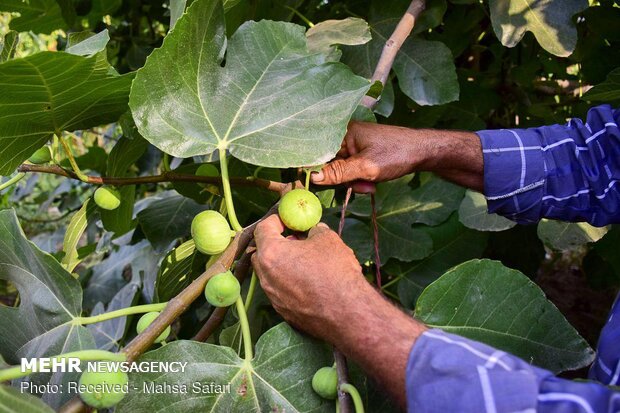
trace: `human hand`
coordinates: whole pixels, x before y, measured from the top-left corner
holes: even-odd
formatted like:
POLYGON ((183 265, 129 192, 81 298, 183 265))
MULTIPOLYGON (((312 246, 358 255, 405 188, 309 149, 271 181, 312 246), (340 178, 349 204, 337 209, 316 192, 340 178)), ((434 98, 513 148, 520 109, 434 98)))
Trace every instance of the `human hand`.
POLYGON ((282 237, 284 226, 277 215, 272 215, 257 225, 255 236, 257 250, 251 259, 262 286, 273 306, 289 323, 317 337, 327 340, 333 344, 335 340, 334 334, 342 323, 347 310, 355 307, 354 302, 365 299, 366 295, 376 293, 363 277, 360 266, 352 250, 346 246, 336 233, 322 223, 311 229, 306 239, 302 240, 282 237))
MULTIPOLYGON (((411 129, 372 123, 356 121, 349 123, 348 130, 336 159, 326 165, 320 172, 312 174, 311 179, 313 183, 321 185, 335 185, 347 182, 362 181, 380 182, 395 179, 412 172, 416 163, 416 140, 411 138, 411 129)), ((355 183, 353 189, 360 189, 360 192, 366 192, 361 185, 357 188, 355 183)))
POLYGON ((444 178, 456 183, 479 191, 483 191, 483 160, 481 144, 477 135, 473 132, 426 129, 414 129, 389 125, 354 121, 349 123, 348 130, 336 159, 324 166, 320 172, 312 174, 311 179, 315 185, 334 185, 351 182, 355 192, 365 193, 374 191, 374 187, 367 182, 380 182, 395 179, 415 171, 424 171, 435 172, 444 178))
POLYGON ((405 406, 405 375, 408 358, 415 340, 428 328, 397 308, 379 294, 362 276, 360 265, 352 252, 333 231, 323 224, 319 224, 310 230, 307 239, 301 240, 282 237, 284 226, 277 215, 272 215, 257 225, 255 236, 257 249, 252 258, 252 262, 264 290, 275 308, 286 320, 297 328, 331 343, 383 385, 385 390, 403 407, 405 406))

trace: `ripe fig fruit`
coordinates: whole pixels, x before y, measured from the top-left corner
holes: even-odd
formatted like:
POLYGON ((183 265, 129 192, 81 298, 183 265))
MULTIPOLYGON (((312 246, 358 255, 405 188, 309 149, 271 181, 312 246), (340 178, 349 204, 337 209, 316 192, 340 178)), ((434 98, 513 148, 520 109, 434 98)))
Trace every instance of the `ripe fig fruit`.
POLYGON ((228 222, 225 217, 216 211, 208 210, 195 215, 191 225, 191 234, 197 248, 201 253, 209 255, 215 255, 224 251, 229 244, 231 240, 232 231, 228 222))
POLYGON ((119 370, 115 371, 109 368, 108 371, 85 371, 80 377, 79 382, 80 398, 87 404, 98 409, 110 408, 116 405, 125 397, 127 389, 128 377, 126 373, 119 370))
POLYGON ((314 227, 320 220, 322 215, 322 206, 318 198, 312 193, 304 189, 294 189, 283 196, 280 202, 278 210, 279 215, 284 224, 291 230, 302 232, 314 227))
POLYGON ((215 307, 226 307, 234 304, 237 299, 240 295, 241 286, 235 276, 229 271, 215 275, 209 280, 205 288, 205 295, 208 302, 215 307))
MULTIPOLYGON (((141 334, 160 314, 160 312, 155 311, 153 312, 149 312, 144 314, 138 321, 136 329, 138 334, 141 334)), ((171 331, 171 327, 169 325, 156 339, 154 342, 159 343, 165 340, 169 335, 171 331)))
POLYGON ((121 202, 120 192, 114 188, 107 186, 102 186, 95 191, 94 198, 96 204, 101 208, 105 210, 113 210, 119 207, 121 202))
POLYGON ((317 394, 323 398, 328 399, 334 399, 337 397, 338 379, 337 372, 334 367, 323 367, 318 370, 314 375, 312 381, 312 388, 317 394))
POLYGON ((48 146, 44 146, 33 153, 28 160, 30 162, 33 164, 43 164, 47 163, 51 161, 51 154, 50 150, 48 146))

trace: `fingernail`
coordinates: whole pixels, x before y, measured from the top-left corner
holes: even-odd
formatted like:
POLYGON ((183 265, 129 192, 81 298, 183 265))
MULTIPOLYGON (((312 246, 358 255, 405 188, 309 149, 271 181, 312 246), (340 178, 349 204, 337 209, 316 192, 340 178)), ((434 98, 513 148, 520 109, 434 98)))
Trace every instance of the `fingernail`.
POLYGON ((320 222, 316 225, 319 227, 325 228, 329 229, 329 226, 326 224, 322 222, 320 222))
POLYGON ((311 175, 311 181, 314 182, 320 182, 324 180, 324 175, 322 171, 318 171, 316 172, 312 172, 311 175))

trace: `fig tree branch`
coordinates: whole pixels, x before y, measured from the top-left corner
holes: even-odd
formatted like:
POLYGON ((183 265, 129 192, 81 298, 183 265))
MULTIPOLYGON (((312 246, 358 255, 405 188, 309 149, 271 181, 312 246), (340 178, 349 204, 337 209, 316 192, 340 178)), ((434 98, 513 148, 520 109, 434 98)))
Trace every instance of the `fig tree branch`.
MULTIPOLYGON (((416 20, 425 7, 425 0, 413 0, 410 4, 407 10, 397 25, 394 31, 385 44, 371 80, 371 82, 380 81, 384 87, 395 59, 400 49, 407 38, 411 33, 414 27, 416 20)), ((371 109, 377 104, 378 100, 366 95, 362 101, 362 105, 371 109)))
MULTIPOLYGON (((230 307, 216 307, 202 327, 191 340, 205 342, 221 324, 230 307)), ((254 250, 251 243, 244 253, 239 259, 236 264, 234 274, 237 279, 238 279, 241 284, 247 276, 251 268, 251 257, 254 250)))
MULTIPOLYGON (((263 219, 277 212, 277 202, 261 219, 246 227, 235 235, 229 246, 211 266, 180 293, 175 298, 171 299, 158 317, 140 334, 133 339, 121 352, 125 354, 128 362, 134 361, 150 347, 158 336, 169 326, 202 294, 209 279, 218 274, 227 271, 232 265, 234 261, 241 253, 245 251, 252 240, 254 231, 258 223, 263 219)), ((61 412, 66 413, 75 413, 88 411, 89 407, 84 404, 79 397, 76 397, 62 407, 61 412)), ((294 185, 288 184, 286 189, 290 189, 294 185)))
MULTIPOLYGON (((43 165, 23 164, 18 167, 18 173, 43 173, 52 174, 83 181, 90 184, 97 185, 109 185, 120 186, 153 183, 176 182, 187 182, 204 183, 221 184, 221 177, 200 176, 189 174, 183 174, 172 171, 165 172, 159 175, 135 177, 105 177, 86 175, 81 179, 72 171, 68 170, 56 165, 43 165)), ((257 186, 275 192, 282 193, 288 184, 250 176, 248 177, 230 177, 230 184, 244 186, 257 186)))

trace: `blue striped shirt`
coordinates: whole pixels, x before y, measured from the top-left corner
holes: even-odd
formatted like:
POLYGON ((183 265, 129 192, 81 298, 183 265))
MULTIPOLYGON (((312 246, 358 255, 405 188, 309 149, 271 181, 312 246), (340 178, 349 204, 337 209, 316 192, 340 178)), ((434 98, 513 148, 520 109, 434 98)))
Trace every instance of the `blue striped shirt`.
MULTIPOLYGON (((534 223, 544 218, 572 221, 586 221, 597 226, 620 222, 620 110, 614 110, 607 104, 589 110, 586 123, 574 118, 566 124, 524 129, 478 131, 484 155, 484 183, 489 211, 501 214, 520 223, 534 223)), ((407 369, 407 399, 409 412, 512 413, 520 412, 567 413, 620 412, 620 392, 615 392, 605 385, 620 386, 620 295, 616 300, 599 340, 596 359, 590 369, 589 378, 596 382, 576 382, 555 377, 551 372, 536 367, 516 357, 481 343, 435 329, 428 331, 418 338, 410 353, 407 369)))

